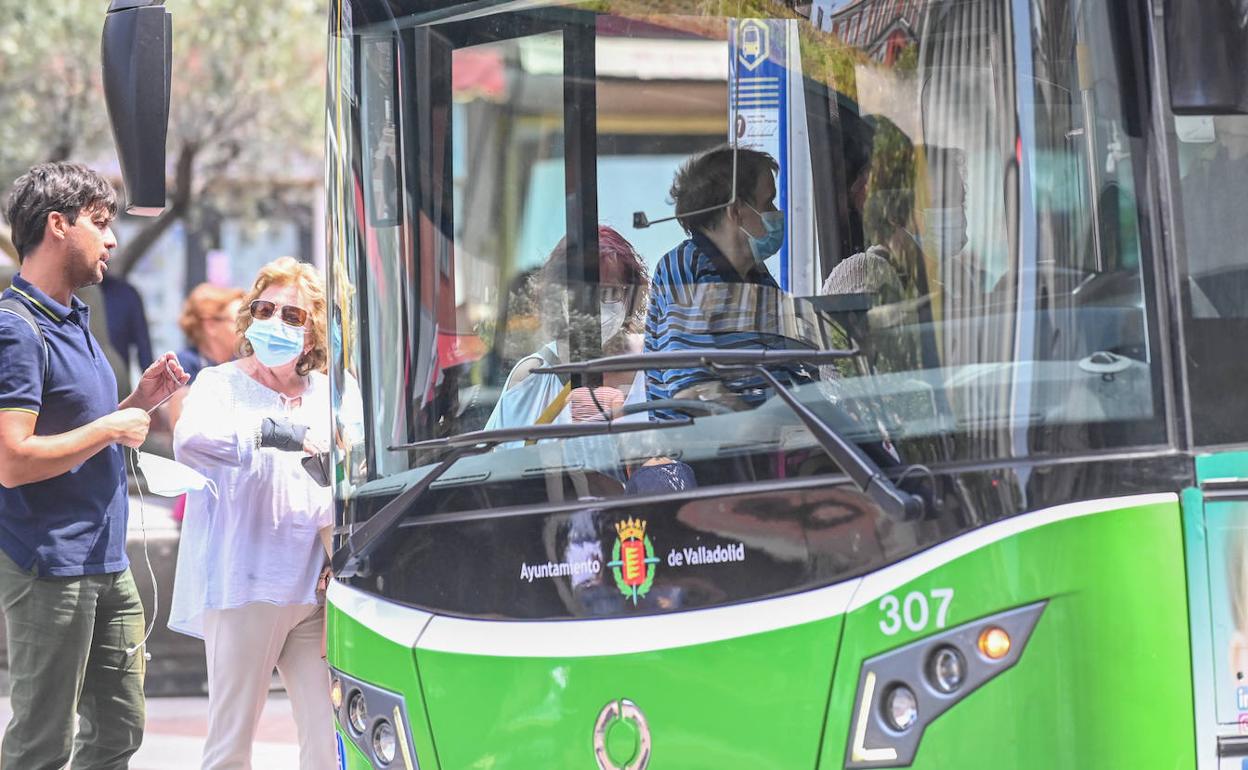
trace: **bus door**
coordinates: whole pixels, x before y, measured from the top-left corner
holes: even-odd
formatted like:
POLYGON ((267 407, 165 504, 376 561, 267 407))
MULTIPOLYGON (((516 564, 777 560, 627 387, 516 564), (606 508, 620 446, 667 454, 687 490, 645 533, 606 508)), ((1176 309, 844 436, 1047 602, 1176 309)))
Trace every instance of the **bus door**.
POLYGON ((1239 3, 1215 3, 1199 7, 1169 2, 1163 20, 1169 110, 1165 113, 1170 189, 1166 200, 1177 265, 1174 292, 1181 324, 1181 357, 1189 440, 1196 449, 1196 488, 1185 491, 1184 504, 1198 769, 1248 769, 1248 451, 1248 411, 1243 408, 1245 368, 1242 341, 1248 333, 1248 224, 1241 205, 1248 192, 1248 90, 1243 77, 1245 53, 1248 49, 1248 17, 1239 3))
POLYGON ((1248 453, 1239 452, 1203 455, 1196 460, 1199 489, 1188 490, 1185 506, 1185 535, 1189 572, 1196 727, 1200 767, 1241 770, 1248 765, 1248 453))

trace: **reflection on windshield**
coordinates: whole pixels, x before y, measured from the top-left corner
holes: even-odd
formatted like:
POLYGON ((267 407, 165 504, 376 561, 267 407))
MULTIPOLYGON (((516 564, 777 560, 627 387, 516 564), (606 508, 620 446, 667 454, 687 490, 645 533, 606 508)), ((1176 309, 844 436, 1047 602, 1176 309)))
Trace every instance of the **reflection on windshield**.
POLYGON ((342 242, 334 272, 344 337, 342 366, 360 381, 365 417, 358 481, 378 489, 425 463, 419 455, 388 448, 480 430, 606 420, 657 421, 691 415, 696 423, 671 430, 505 444, 459 463, 439 484, 551 477, 545 496, 616 495, 656 480, 680 489, 836 472, 800 423, 756 374, 727 377, 702 366, 577 375, 533 373, 542 367, 628 352, 857 349, 859 355, 821 366, 784 365, 769 370, 811 409, 901 464, 980 460, 1117 447, 1156 439, 1159 421, 1142 279, 1133 172, 1105 11, 1094 4, 1031 3, 1032 20, 1015 20, 1005 1, 814 4, 810 15, 752 21, 710 16, 700 4, 679 2, 662 15, 620 0, 594 4, 594 56, 583 61, 543 8, 491 17, 488 36, 470 26, 432 22, 418 57, 395 57, 376 42, 394 30, 368 30, 363 82, 364 162, 338 161, 334 234, 342 242), (568 102, 575 83, 592 92, 594 121, 579 119, 587 104, 568 102), (631 226, 636 211, 673 220, 647 229, 631 226), (437 64, 430 73, 392 71, 423 56, 437 64), (398 87, 423 78, 437 87, 396 95, 398 87), (430 133, 393 142, 392 133, 405 125, 430 133), (419 168, 432 179, 401 180, 404 168, 419 168))

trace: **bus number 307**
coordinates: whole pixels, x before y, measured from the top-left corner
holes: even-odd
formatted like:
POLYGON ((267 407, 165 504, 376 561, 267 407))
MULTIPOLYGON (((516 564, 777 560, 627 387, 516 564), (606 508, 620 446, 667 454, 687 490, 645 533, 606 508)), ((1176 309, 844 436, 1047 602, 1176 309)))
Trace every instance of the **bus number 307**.
POLYGON ((885 614, 879 623, 880 630, 887 636, 895 635, 904 627, 913 632, 920 632, 926 629, 932 618, 931 608, 935 605, 935 628, 945 628, 949 607, 955 592, 952 588, 936 588, 926 594, 917 591, 908 593, 902 600, 891 594, 884 596, 879 603, 879 609, 885 614))

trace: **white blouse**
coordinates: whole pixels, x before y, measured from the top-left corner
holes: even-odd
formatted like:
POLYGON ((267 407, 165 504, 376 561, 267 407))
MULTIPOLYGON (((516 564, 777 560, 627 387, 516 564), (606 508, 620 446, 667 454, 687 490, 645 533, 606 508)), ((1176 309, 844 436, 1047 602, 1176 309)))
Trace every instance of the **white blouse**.
POLYGON ((203 638, 202 614, 205 609, 232 609, 254 601, 280 605, 315 604, 315 587, 326 556, 317 531, 333 523, 332 491, 315 483, 301 464, 304 452, 255 447, 259 426, 263 417, 286 417, 309 428, 308 438, 325 447, 330 447, 330 384, 326 374, 309 373, 309 384, 298 405, 291 407, 291 400, 259 383, 232 362, 202 370, 191 387, 174 434, 174 457, 215 482, 219 500, 207 490, 189 492, 178 555, 169 624, 172 630, 203 638))

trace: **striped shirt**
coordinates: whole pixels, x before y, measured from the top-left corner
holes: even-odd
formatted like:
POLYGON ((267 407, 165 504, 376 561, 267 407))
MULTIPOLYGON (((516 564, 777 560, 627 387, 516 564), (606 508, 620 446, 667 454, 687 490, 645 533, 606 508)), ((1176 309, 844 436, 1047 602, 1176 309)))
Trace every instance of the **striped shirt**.
MULTIPOLYGON (((746 349, 780 349, 798 347, 793 340, 804 335, 781 333, 792 320, 792 301, 762 264, 755 264, 743 277, 710 240, 698 232, 661 258, 653 275, 645 331, 644 351, 746 349)), ((705 368, 647 370, 647 395, 650 400, 668 399, 696 384, 723 379, 705 368)), ((724 383, 752 406, 764 401, 764 382, 755 375, 724 383)), ((788 371, 777 371, 781 381, 794 379, 788 371)), ((656 411, 659 418, 671 415, 656 411)))

